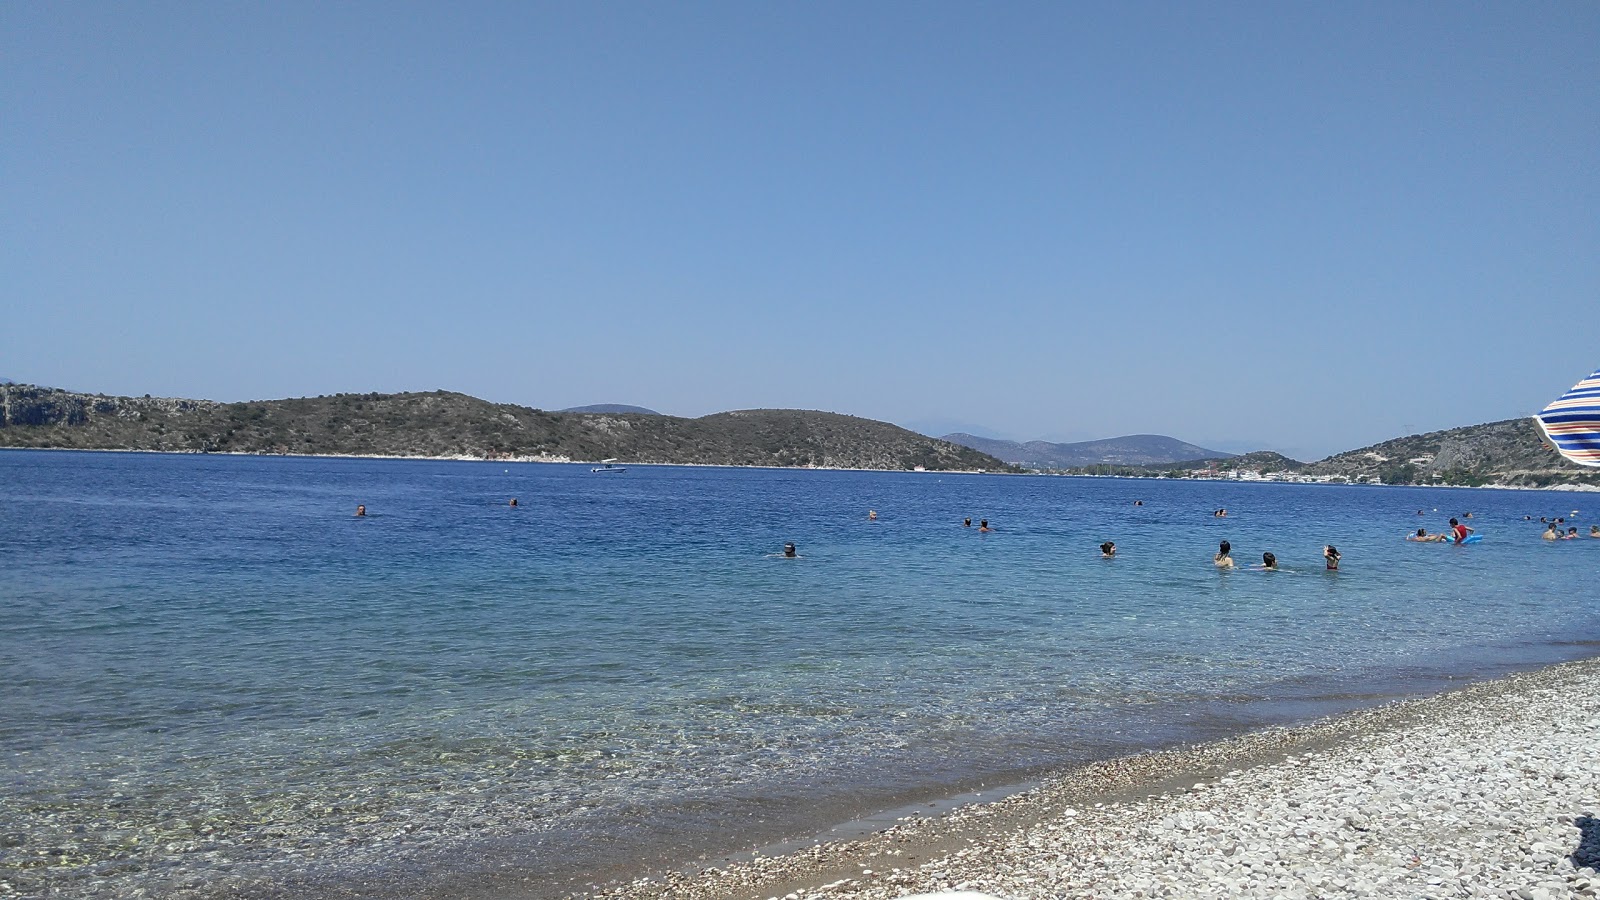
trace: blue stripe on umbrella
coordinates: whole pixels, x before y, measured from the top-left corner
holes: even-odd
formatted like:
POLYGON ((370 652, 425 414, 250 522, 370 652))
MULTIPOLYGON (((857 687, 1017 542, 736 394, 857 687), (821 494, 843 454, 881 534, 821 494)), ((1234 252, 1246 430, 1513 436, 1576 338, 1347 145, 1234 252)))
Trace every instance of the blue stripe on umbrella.
POLYGON ((1543 435, 1564 458, 1584 466, 1600 467, 1600 370, 1597 370, 1534 417, 1543 435))

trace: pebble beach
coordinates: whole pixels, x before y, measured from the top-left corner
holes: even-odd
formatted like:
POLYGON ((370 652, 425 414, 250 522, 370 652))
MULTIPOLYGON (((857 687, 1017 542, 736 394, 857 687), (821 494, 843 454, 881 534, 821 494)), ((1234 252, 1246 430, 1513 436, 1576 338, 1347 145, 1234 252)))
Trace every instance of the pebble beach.
POLYGON ((1472 685, 1440 695, 1351 713, 1301 727, 1271 729, 1224 742, 1107 761, 1050 779, 1033 789, 935 817, 908 817, 886 831, 858 840, 826 842, 782 855, 746 859, 702 871, 641 880, 602 893, 610 900, 776 898, 895 898, 934 892, 975 892, 1000 898, 1345 897, 1511 898, 1522 900, 1595 897, 1600 885, 1600 659, 1589 659, 1472 685))

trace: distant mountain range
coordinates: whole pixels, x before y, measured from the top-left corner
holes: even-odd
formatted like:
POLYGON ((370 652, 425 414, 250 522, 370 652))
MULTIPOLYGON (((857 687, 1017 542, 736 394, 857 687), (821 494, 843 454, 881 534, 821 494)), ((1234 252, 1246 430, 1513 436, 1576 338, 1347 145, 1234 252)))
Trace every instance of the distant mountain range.
POLYGON ((601 413, 622 414, 661 415, 661 413, 647 408, 622 404, 595 404, 563 409, 559 412, 578 413, 601 413))
POLYGON ((833 413, 801 410, 744 410, 688 419, 654 414, 555 412, 487 401, 454 392, 339 394, 321 397, 230 403, 188 399, 111 397, 26 385, 0 386, 0 447, 17 447, 247 453, 562 460, 619 459, 623 462, 913 470, 1010 471, 1008 464, 970 448, 930 438, 884 422, 833 413))
POLYGON ((620 459, 624 462, 841 468, 1018 471, 1020 466, 1099 475, 1172 476, 1214 471, 1286 472, 1389 484, 1537 486, 1600 485, 1600 472, 1567 462, 1546 445, 1529 419, 1515 419, 1401 437, 1307 464, 1267 450, 1238 456, 1212 451, 1165 436, 1139 435, 1070 444, 1000 442, 957 432, 937 440, 885 422, 825 412, 798 410, 743 410, 687 419, 621 406, 629 412, 555 412, 485 401, 455 392, 340 394, 323 397, 229 403, 187 399, 114 397, 26 385, 0 385, 0 447, 385 456, 417 456, 557 460, 620 459))
POLYGON ((1162 435, 1135 435, 1072 443, 1053 443, 1042 441, 1020 442, 986 438, 964 433, 945 434, 940 439, 976 449, 1010 463, 1033 469, 1062 469, 1098 465, 1144 466, 1207 459, 1227 459, 1234 455, 1204 448, 1162 435))

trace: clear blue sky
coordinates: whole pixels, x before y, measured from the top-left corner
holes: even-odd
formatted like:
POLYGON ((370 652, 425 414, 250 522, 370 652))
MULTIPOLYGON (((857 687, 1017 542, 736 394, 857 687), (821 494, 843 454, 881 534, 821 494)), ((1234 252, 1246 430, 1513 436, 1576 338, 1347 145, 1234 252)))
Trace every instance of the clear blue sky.
POLYGON ((1600 364, 1600 5, 1593 3, 604 3, 407 4, 387 3, 9 3, 0 6, 1 377, 106 393, 238 399, 442 388, 543 408, 622 401, 685 416, 750 406, 828 409, 931 429, 963 424, 1000 437, 1080 439, 1153 431, 1228 450, 1267 446, 1309 459, 1401 434, 1530 414, 1600 364))

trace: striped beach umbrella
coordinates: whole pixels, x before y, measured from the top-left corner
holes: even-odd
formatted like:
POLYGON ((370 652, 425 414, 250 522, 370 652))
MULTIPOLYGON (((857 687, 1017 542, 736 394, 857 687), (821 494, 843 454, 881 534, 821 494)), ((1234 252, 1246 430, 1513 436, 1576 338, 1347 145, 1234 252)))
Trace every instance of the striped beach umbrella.
POLYGON ((1544 409, 1534 417, 1543 435, 1564 458, 1585 466, 1600 467, 1600 370, 1597 370, 1544 409))

